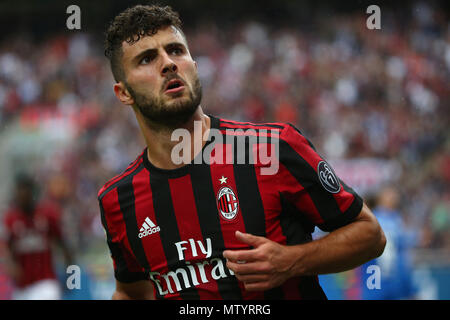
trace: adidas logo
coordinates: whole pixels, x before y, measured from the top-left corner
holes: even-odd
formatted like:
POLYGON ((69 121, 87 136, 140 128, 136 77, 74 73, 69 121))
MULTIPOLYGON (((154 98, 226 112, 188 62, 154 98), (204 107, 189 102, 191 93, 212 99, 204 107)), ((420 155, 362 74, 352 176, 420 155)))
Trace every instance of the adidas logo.
POLYGON ((139 238, 142 238, 152 234, 160 231, 160 227, 155 225, 148 217, 143 221, 145 221, 140 229, 140 233, 138 235, 139 238))

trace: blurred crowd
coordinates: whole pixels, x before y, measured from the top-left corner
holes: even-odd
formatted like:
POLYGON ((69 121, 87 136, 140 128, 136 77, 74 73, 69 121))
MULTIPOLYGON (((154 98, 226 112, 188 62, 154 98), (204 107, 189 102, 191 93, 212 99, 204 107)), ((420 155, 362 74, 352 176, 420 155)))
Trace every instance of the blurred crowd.
MULTIPOLYGON (((406 229, 414 233, 414 247, 450 250, 450 136, 449 132, 450 54, 450 24, 443 12, 424 3, 418 3, 409 8, 409 19, 401 20, 392 12, 383 13, 380 30, 369 30, 366 26, 367 15, 363 12, 342 15, 328 16, 312 25, 302 26, 301 22, 281 27, 254 21, 246 21, 226 27, 206 22, 193 26, 184 26, 192 55, 198 63, 203 92, 202 106, 206 113, 237 120, 290 122, 294 124, 310 139, 325 158, 350 160, 356 158, 395 159, 401 168, 400 173, 392 183, 398 193, 399 201, 396 209, 406 229)), ((109 179, 127 167, 144 147, 133 113, 117 101, 112 89, 113 79, 106 59, 103 55, 101 34, 87 34, 83 31, 49 36, 38 41, 26 35, 6 35, 0 43, 0 177, 5 181, 0 190, 0 216, 9 207, 14 173, 25 170, 30 173, 40 186, 40 196, 52 200, 62 208, 63 233, 75 255, 82 255, 95 241, 104 242, 97 200, 97 190, 109 179)), ((375 190, 363 195, 369 201, 376 198, 375 190)))

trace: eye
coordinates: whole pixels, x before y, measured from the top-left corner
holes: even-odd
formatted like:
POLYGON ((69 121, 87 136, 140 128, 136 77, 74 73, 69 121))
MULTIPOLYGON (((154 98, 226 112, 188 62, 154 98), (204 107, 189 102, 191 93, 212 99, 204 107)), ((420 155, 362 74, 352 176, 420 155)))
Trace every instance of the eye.
POLYGON ((170 51, 172 54, 179 55, 183 53, 183 50, 182 49, 178 47, 175 47, 170 50, 170 51))
POLYGON ((144 65, 149 64, 151 61, 152 60, 150 56, 145 56, 140 60, 139 64, 144 65))

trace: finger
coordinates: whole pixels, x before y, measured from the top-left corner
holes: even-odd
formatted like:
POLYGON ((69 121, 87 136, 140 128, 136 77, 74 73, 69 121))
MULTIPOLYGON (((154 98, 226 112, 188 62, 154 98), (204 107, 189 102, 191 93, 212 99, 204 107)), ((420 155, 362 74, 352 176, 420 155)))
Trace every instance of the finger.
POLYGON ((246 244, 250 245, 254 247, 257 247, 265 243, 270 240, 264 237, 257 236, 247 233, 243 233, 239 231, 236 231, 235 234, 237 239, 242 242, 246 244))
POLYGON ((258 253, 254 251, 256 250, 254 249, 250 250, 226 250, 222 253, 225 258, 234 262, 250 262, 257 261, 258 259, 258 253))
POLYGON ((228 260, 226 266, 236 274, 239 275, 260 274, 265 274, 269 273, 270 269, 269 269, 267 264, 265 263, 260 262, 240 263, 236 263, 228 260))

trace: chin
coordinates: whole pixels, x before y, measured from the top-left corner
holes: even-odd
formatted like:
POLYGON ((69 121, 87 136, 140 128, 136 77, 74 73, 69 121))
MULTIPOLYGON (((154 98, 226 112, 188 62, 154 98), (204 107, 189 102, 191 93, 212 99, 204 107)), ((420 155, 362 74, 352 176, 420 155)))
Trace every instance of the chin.
POLYGON ((166 100, 166 105, 175 104, 182 102, 186 102, 190 100, 189 97, 183 94, 179 94, 181 95, 171 97, 171 98, 166 100))

